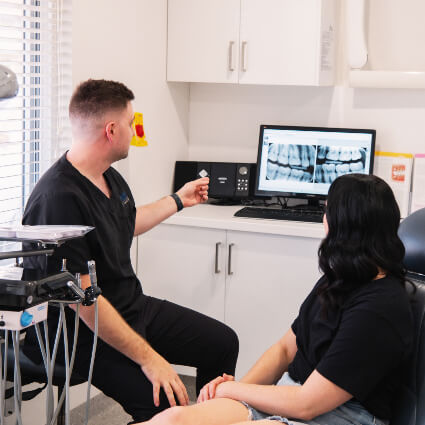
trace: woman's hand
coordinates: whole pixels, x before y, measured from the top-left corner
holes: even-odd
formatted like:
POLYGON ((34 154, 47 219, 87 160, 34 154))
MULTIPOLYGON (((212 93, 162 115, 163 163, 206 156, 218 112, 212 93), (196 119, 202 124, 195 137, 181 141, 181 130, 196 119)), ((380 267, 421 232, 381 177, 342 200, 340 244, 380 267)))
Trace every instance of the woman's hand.
POLYGON ((219 385, 225 382, 230 381, 234 381, 234 376, 225 374, 222 375, 224 376, 220 376, 211 381, 202 388, 199 394, 197 402, 199 403, 215 398, 216 394, 216 390, 219 385))

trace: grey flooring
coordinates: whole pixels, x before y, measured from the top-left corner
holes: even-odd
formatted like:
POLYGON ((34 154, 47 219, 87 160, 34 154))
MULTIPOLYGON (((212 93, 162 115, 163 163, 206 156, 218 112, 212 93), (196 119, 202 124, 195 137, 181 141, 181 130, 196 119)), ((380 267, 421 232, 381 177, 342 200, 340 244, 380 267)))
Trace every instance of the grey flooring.
MULTIPOLYGON (((120 405, 113 400, 102 394, 100 394, 92 399, 90 407, 90 414, 89 425, 125 425, 133 419, 122 409, 120 405)), ((71 411, 71 416, 70 421, 72 425, 83 425, 85 420, 85 403, 71 411)), ((196 401, 195 381, 195 377, 181 375, 181 378, 188 391, 191 402, 196 401)))

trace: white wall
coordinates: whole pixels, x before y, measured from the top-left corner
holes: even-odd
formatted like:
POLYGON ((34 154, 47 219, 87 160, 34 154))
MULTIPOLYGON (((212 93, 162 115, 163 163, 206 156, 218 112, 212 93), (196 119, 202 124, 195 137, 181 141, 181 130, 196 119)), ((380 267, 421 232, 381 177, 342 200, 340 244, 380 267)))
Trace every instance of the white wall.
POLYGON ((187 157, 188 107, 188 85, 166 83, 166 54, 167 0, 73 0, 73 77, 74 85, 88 78, 101 78, 117 80, 126 84, 135 93, 134 110, 144 114, 145 131, 149 146, 145 148, 131 148, 129 158, 119 163, 118 168, 128 180, 137 203, 143 203, 160 197, 171 191, 173 167, 175 159, 187 157))
MULTIPOLYGON (((309 87, 190 84, 189 157, 195 160, 240 161, 256 161, 259 128, 259 124, 277 124, 366 128, 377 129, 377 149, 406 152, 425 152, 425 90, 399 89, 353 89, 348 87, 347 76, 346 55, 343 36, 345 3, 341 0, 339 25, 340 43, 338 47, 338 76, 335 88, 309 87)), ((407 70, 425 70, 425 54, 423 48, 425 32, 421 19, 425 13, 425 3, 420 0, 369 0, 367 30, 369 41, 369 65, 376 69, 407 70)))

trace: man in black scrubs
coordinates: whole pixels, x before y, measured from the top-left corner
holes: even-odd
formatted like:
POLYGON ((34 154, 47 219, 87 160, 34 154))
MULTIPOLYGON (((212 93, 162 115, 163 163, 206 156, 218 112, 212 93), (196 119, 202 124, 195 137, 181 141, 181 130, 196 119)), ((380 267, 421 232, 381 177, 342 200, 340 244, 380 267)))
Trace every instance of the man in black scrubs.
MULTIPOLYGON (((133 237, 144 233, 182 208, 195 205, 206 200, 208 192, 208 178, 202 178, 186 184, 177 193, 136 209, 130 189, 122 177, 110 164, 127 157, 132 136, 134 114, 131 102, 134 98, 133 93, 121 83, 102 80, 88 80, 78 86, 71 99, 69 110, 73 136, 72 147, 42 177, 31 194, 24 213, 23 224, 30 225, 55 224, 86 225, 96 227, 83 238, 67 242, 46 260, 36 257, 25 259, 25 272, 28 277, 55 273, 60 270, 63 258, 67 258, 67 269, 73 273, 81 273, 82 287, 90 286, 87 265, 87 260, 96 260, 98 282, 104 294, 98 298, 100 339, 96 355, 93 379, 94 385, 121 404, 136 422, 146 420, 170 405, 188 404, 187 390, 170 363, 197 367, 197 391, 210 380, 223 373, 234 374, 238 351, 238 340, 236 334, 224 324, 193 311, 163 300, 159 300, 145 295, 131 265, 130 248, 133 237)), ((82 320, 74 369, 80 375, 87 376, 93 338, 94 306, 81 308, 80 315, 82 320)), ((58 317, 57 309, 49 308, 50 335, 53 336, 58 317)), ((30 329, 26 339, 27 354, 36 344, 36 337, 30 329)), ((73 311, 67 308, 68 324, 71 334, 73 311)))

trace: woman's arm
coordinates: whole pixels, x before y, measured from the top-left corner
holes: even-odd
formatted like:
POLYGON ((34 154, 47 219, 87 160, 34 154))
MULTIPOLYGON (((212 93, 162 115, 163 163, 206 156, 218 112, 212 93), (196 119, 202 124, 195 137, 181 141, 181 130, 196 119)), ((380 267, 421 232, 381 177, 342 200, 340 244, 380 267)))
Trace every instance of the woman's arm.
POLYGON ((287 370, 289 365, 293 360, 297 351, 296 341, 296 337, 292 329, 289 329, 285 335, 276 343, 266 351, 249 371, 241 380, 242 383, 255 384, 273 384, 277 382, 283 374, 287 370))
MULTIPOLYGON (((290 328, 289 331, 275 344, 266 351, 255 364, 246 375, 242 378, 241 382, 249 384, 275 384, 278 380, 288 368, 288 366, 292 361, 295 356, 297 350, 296 341, 296 336, 290 328)), ((223 373, 223 376, 218 377, 206 384, 201 390, 198 398, 198 402, 203 402, 208 400, 214 398, 217 386, 228 381, 234 381, 234 377, 223 373)))
POLYGON ((216 392, 216 398, 230 398, 236 400, 244 401, 259 410, 267 413, 304 420, 310 420, 315 417, 334 409, 352 398, 350 394, 327 379, 315 370, 302 386, 281 386, 248 384, 240 382, 226 382, 218 386, 216 392))

